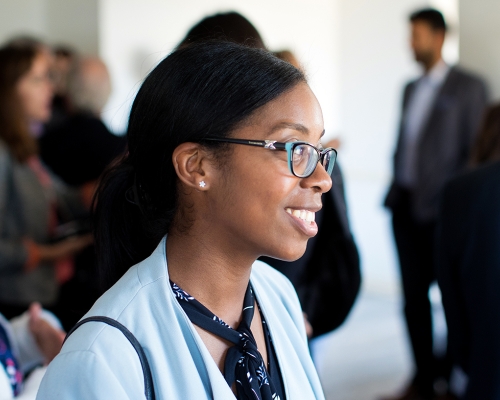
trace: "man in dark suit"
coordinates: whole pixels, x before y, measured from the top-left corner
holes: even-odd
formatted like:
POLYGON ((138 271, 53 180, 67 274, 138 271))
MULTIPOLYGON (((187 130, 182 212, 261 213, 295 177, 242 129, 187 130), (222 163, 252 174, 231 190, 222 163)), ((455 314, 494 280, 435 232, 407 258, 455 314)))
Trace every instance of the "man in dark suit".
POLYGON ((393 228, 399 259, 404 297, 404 311, 416 369, 412 384, 397 399, 405 400, 433 399, 435 395, 433 386, 438 374, 437 361, 433 353, 432 317, 428 294, 430 285, 435 279, 434 252, 434 240, 439 198, 444 184, 465 166, 486 102, 486 90, 482 81, 458 68, 446 65, 441 55, 446 29, 445 21, 441 13, 432 9, 425 9, 412 14, 410 18, 412 35, 411 43, 415 58, 424 68, 423 76, 407 85, 404 91, 401 125, 394 160, 394 179, 384 204, 393 212, 393 228))
POLYGON ((498 161, 455 178, 445 187, 438 227, 437 241, 438 257, 438 281, 441 289, 449 333, 449 351, 454 363, 462 368, 469 377, 464 399, 469 400, 500 400, 500 207, 500 163, 498 161))

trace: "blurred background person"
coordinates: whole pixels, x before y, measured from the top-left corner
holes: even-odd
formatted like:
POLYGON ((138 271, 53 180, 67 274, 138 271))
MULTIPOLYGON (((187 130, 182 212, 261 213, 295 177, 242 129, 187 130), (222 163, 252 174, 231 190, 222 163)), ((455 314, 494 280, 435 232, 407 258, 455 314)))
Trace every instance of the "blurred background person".
MULTIPOLYGON (((310 338, 326 333, 340 326, 346 319, 358 294, 361 282, 360 263, 358 252, 349 226, 342 175, 337 162, 331 176, 333 183, 332 189, 322 197, 323 207, 315 216, 320 231, 317 236, 309 240, 305 255, 295 262, 287 262, 263 256, 262 260, 277 269, 290 279, 298 294, 306 319, 310 338)), ((193 26, 182 41, 179 48, 194 42, 214 39, 222 39, 267 50, 264 40, 250 21, 236 11, 208 16, 193 26)), ((287 50, 274 55, 284 55, 285 60, 301 70, 298 60, 291 51, 287 50)))
POLYGON ((464 389, 456 388, 461 398, 468 400, 494 400, 500 398, 500 293, 498 287, 500 277, 500 103, 488 109, 484 124, 472 152, 471 163, 474 169, 457 177, 447 184, 445 188, 439 218, 437 248, 438 258, 438 281, 441 289, 448 330, 449 350, 453 363, 466 373, 468 382, 464 389))
MULTIPOLYGON (((108 100, 111 90, 110 77, 106 66, 99 58, 85 57, 74 61, 67 78, 66 102, 68 112, 64 120, 56 125, 48 126, 46 132, 39 140, 42 161, 65 183, 80 193, 87 211, 81 218, 81 223, 85 224, 85 218, 89 219, 92 198, 100 176, 107 166, 117 157, 125 152, 126 139, 112 134, 100 118, 102 110, 108 100)), ((65 329, 69 330, 90 308, 100 294, 94 247, 90 246, 75 257, 75 272, 71 279, 62 285, 59 298, 55 310, 65 329)))
POLYGON ((46 129, 53 129, 66 120, 69 114, 68 85, 68 76, 70 71, 77 56, 76 52, 69 46, 59 45, 52 48, 53 60, 51 71, 54 88, 54 94, 52 102, 52 114, 50 120, 46 125, 46 129))
POLYGON ((69 218, 74 209, 58 195, 58 187, 39 160, 37 142, 32 133, 32 127, 47 121, 50 116, 53 88, 49 78, 50 58, 47 52, 37 46, 21 44, 0 48, 0 312, 8 319, 24 312, 33 301, 40 301, 46 308, 54 305, 57 295, 56 269, 64 271, 73 255, 88 245, 91 239, 87 236, 70 238, 51 243, 56 237, 56 228, 63 215, 69 218))
POLYGON ((225 40, 256 48, 267 49, 260 34, 252 23, 240 13, 233 12, 220 13, 214 14, 206 17, 201 20, 192 27, 178 46, 180 48, 195 42, 211 40, 225 40))
POLYGON ((297 58, 292 51, 291 51, 287 49, 281 49, 283 50, 273 51, 273 54, 278 58, 287 62, 291 64, 300 70, 304 70, 297 58))
MULTIPOLYGON (((35 49, 39 53, 43 53, 48 61, 49 63, 49 69, 48 76, 52 85, 52 100, 54 97, 54 82, 52 78, 54 67, 54 60, 53 53, 50 47, 42 41, 37 38, 37 37, 29 35, 17 35, 12 37, 5 43, 3 47, 20 48, 18 49, 29 48, 35 49)), ((44 126, 52 117, 52 107, 51 110, 49 120, 36 120, 32 119, 29 126, 31 135, 38 139, 44 132, 44 126)))
POLYGON ((111 92, 111 83, 109 74, 105 64, 98 58, 86 57, 75 61, 67 80, 67 91, 68 115, 65 121, 52 129, 48 128, 40 141, 40 151, 42 160, 50 169, 54 173, 70 186, 79 187, 90 182, 95 183, 106 166, 116 157, 124 152, 127 139, 112 134, 100 118, 103 109, 111 92))
POLYGON ((442 48, 447 28, 442 13, 433 9, 423 9, 410 15, 411 31, 411 45, 415 59, 423 67, 424 73, 420 78, 408 84, 404 91, 402 113, 399 135, 394 158, 394 178, 384 204, 392 211, 392 223, 399 260, 404 298, 404 313, 415 364, 415 374, 410 385, 401 395, 385 399, 434 399, 434 383, 438 377, 447 379, 450 367, 445 354, 439 363, 433 351, 433 336, 431 307, 429 299, 429 287, 435 281, 434 242, 439 199, 444 184, 454 175, 465 167, 486 103, 486 92, 484 82, 456 67, 450 67, 442 60, 442 48))
POLYGON ((62 345, 65 335, 58 320, 53 314, 42 309, 38 303, 33 303, 27 311, 9 321, 0 314, 0 367, 0 394, 0 399, 7 400, 18 398, 25 400, 34 400, 47 366, 58 353, 62 345))

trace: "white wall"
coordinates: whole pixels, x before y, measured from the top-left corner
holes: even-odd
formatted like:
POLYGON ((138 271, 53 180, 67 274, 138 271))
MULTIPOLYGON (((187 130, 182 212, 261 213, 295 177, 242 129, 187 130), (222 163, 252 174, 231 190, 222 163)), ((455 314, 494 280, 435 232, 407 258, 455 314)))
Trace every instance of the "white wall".
POLYGON ((308 2, 301 0, 256 0, 248 3, 236 0, 187 0, 180 2, 168 2, 161 0, 101 0, 100 5, 100 53, 110 67, 112 75, 116 83, 114 93, 105 113, 105 118, 115 130, 125 130, 126 118, 134 95, 146 73, 178 44, 190 27, 203 17, 219 11, 236 10, 246 16, 257 27, 270 49, 291 48, 304 64, 309 74, 311 85, 323 108, 327 133, 331 135, 338 130, 339 90, 337 64, 338 51, 337 32, 339 15, 336 8, 337 1, 327 0, 312 0, 308 2))
POLYGON ((51 43, 63 43, 74 44, 78 51, 84 54, 91 55, 97 55, 99 42, 98 17, 98 4, 99 0, 45 0, 46 4, 46 39, 51 43))
POLYGON ((479 73, 488 80, 492 101, 500 101, 500 50, 499 52, 500 26, 499 20, 500 12, 500 1, 496 0, 460 0, 460 62, 465 66, 479 73))
POLYGON ((0 43, 3 43, 15 35, 24 34, 45 35, 45 5, 44 0, 0 0, 0 43))
POLYGON ((70 44, 84 54, 94 55, 98 53, 98 34, 97 23, 98 0, 0 0, 0 44, 17 35, 31 35, 52 44, 70 44))

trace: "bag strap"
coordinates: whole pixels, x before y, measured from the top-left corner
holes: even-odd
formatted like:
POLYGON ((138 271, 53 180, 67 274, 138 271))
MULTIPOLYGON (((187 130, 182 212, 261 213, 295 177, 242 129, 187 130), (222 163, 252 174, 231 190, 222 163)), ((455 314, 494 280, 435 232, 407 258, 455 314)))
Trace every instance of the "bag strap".
POLYGON ((111 318, 102 316, 92 316, 84 319, 80 321, 68 332, 64 341, 80 326, 88 322, 102 322, 107 324, 120 330, 133 346, 138 355, 143 372, 144 377, 145 395, 147 400, 155 400, 154 386, 150 366, 143 348, 133 334, 123 325, 117 321, 111 318))

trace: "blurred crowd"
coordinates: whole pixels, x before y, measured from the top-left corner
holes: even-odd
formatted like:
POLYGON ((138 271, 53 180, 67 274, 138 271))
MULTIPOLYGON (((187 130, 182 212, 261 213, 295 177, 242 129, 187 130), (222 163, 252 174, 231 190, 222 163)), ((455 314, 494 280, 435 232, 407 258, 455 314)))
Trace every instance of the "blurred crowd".
MULTIPOLYGON (((33 382, 33 364, 25 365, 22 346, 17 340, 38 341, 37 326, 43 323, 46 329, 52 332, 48 337, 49 346, 59 349, 65 336, 60 334, 75 324, 91 306, 99 295, 98 282, 92 235, 90 231, 90 214, 92 199, 99 176, 111 161, 126 151, 126 139, 110 133, 99 117, 111 91, 110 78, 106 67, 100 59, 77 55, 72 49, 63 47, 53 49, 35 38, 27 37, 15 37, 0 49, 0 289, 0 312, 2 316, 0 331, 0 359, 5 367, 13 394, 20 394, 22 376, 28 373, 33 382), (2 350, 11 347, 17 356, 7 350, 3 355, 2 350), (22 324, 15 322, 21 317, 22 324), (9 327, 6 320, 13 321, 9 327)), ((43 361, 35 343, 30 343, 38 360, 43 361)), ((27 381, 24 387, 35 387, 27 381)), ((49 362, 57 352, 45 359, 49 362)), ((1 397, 5 388, 0 384, 1 397)))
MULTIPOLYGON (((500 105, 488 105, 486 85, 479 77, 443 61, 441 51, 447 27, 439 11, 428 9, 411 14, 410 23, 415 60, 423 66, 423 74, 404 89, 400 130, 394 161, 394 179, 384 204, 392 210, 394 234, 399 256, 405 307, 404 311, 416 371, 409 385, 393 399, 420 400, 462 398, 472 400, 500 399, 500 300, 497 288, 500 276, 500 151, 500 105), (446 354, 434 355, 429 287, 437 279, 441 290, 448 327, 448 349, 446 354)), ((51 47, 35 38, 17 36, 0 47, 0 364, 0 398, 12 398, 36 389, 41 365, 47 364, 57 353, 66 332, 89 310, 102 291, 91 226, 91 215, 96 187, 103 172, 127 151, 126 137, 113 134, 100 118, 111 91, 110 75, 102 59, 82 55, 69 46, 51 47)), ((361 280, 359 255, 349 224, 341 170, 337 164, 332 173, 333 188, 323 196, 323 208, 316 216, 320 234, 310 240, 303 258, 293 263, 267 258, 263 260, 288 276, 299 294, 310 339, 331 331, 342 325, 357 298, 361 280)), ((229 40, 269 51, 253 24, 235 12, 206 17, 191 29, 178 47, 202 40, 229 40)), ((289 50, 279 50, 273 54, 301 69, 301 64, 289 50)), ((339 148, 338 139, 323 146, 339 148)))

